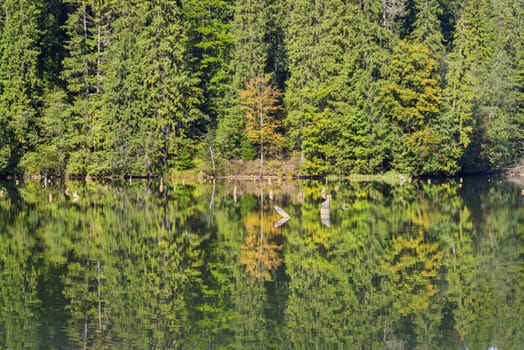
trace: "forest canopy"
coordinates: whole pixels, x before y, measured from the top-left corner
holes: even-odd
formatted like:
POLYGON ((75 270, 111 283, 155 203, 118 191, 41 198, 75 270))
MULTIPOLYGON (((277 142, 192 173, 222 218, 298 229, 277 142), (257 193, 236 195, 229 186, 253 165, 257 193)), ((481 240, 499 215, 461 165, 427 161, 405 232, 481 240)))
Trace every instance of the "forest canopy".
POLYGON ((524 158, 524 0, 235 0, 0 0, 0 174, 22 173, 100 175, 147 175, 168 173, 176 169, 210 168, 237 159, 299 159, 301 175, 398 172, 419 175, 446 175, 489 172, 512 164, 524 158))

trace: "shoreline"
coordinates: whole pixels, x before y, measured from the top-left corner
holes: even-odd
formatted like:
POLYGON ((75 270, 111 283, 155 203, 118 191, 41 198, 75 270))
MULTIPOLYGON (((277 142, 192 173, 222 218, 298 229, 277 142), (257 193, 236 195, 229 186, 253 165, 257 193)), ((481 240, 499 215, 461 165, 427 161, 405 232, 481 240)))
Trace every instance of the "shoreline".
POLYGON ((519 179, 524 178, 524 160, 513 165, 489 171, 475 173, 459 172, 455 174, 428 175, 424 174, 416 175, 391 171, 371 174, 356 173, 344 174, 309 175, 301 173, 299 164, 293 161, 277 160, 268 161, 263 168, 257 161, 232 160, 228 167, 216 171, 198 166, 192 169, 184 170, 170 170, 165 173, 139 174, 88 175, 70 173, 62 175, 56 175, 29 173, 25 174, 0 174, 0 180, 5 181, 19 180, 28 181, 54 180, 67 181, 98 181, 161 180, 192 180, 196 181, 219 180, 232 181, 281 180, 314 180, 337 181, 345 180, 354 181, 380 181, 405 183, 416 179, 431 180, 472 177, 499 177, 519 179))
POLYGON ((330 182, 339 181, 372 182, 376 181, 383 182, 398 182, 402 184, 406 182, 410 182, 414 180, 425 180, 456 179, 468 177, 500 177, 511 179, 515 182, 520 183, 524 182, 524 169, 516 170, 511 169, 488 173, 470 174, 462 174, 433 176, 425 175, 412 175, 396 173, 374 174, 325 175, 319 176, 298 175, 292 174, 285 175, 269 174, 233 174, 213 175, 196 172, 187 172, 164 175, 157 174, 153 175, 99 175, 101 176, 90 175, 84 176, 76 174, 71 174, 63 176, 33 174, 13 175, 0 175, 0 181, 40 181, 44 180, 77 181, 121 181, 144 180, 180 180, 211 181, 215 180, 222 181, 254 181, 261 180, 274 181, 324 180, 330 182))

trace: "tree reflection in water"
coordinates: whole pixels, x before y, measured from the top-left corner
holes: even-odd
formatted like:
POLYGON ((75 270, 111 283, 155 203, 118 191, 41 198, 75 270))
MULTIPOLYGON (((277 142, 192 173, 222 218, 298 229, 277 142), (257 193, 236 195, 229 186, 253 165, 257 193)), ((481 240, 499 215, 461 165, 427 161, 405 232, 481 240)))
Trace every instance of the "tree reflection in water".
POLYGON ((255 279, 272 280, 272 273, 282 264, 283 260, 281 256, 282 245, 274 243, 276 238, 281 235, 281 231, 275 228, 274 222, 278 220, 278 216, 274 214, 266 218, 264 213, 267 209, 265 203, 263 185, 260 185, 259 208, 259 213, 253 212, 243 219, 247 234, 245 238, 245 243, 241 246, 242 251, 240 259, 240 263, 245 265, 247 273, 255 279))
POLYGON ((425 183, 322 182, 182 184, 178 182, 70 183, 42 186, 38 183, 0 184, 0 347, 8 349, 49 348, 138 348, 231 348, 290 349, 294 348, 423 349, 459 348, 480 349, 522 349, 524 343, 523 318, 524 284, 523 255, 524 227, 523 198, 518 184, 480 179, 467 179, 461 184, 452 181, 425 183), (322 223, 323 187, 330 196, 330 227, 322 223), (275 206, 282 208, 292 219, 280 226, 275 206), (78 193, 77 201, 63 192, 78 193))

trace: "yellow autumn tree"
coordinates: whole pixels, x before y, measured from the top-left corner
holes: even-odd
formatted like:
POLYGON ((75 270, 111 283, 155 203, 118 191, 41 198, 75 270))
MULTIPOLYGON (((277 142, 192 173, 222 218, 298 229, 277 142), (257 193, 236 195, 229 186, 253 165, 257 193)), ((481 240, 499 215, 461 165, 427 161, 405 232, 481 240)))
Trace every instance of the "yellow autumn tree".
POLYGON ((274 154, 279 151, 284 140, 283 135, 278 131, 281 126, 281 121, 275 116, 281 108, 279 101, 282 92, 272 86, 270 82, 270 73, 262 76, 257 75, 250 79, 246 84, 245 89, 240 92, 241 103, 241 107, 245 114, 247 121, 245 128, 245 132, 248 139, 255 145, 259 147, 261 165, 263 165, 264 159, 264 154, 274 154))
POLYGON ((443 93, 438 80, 437 62, 432 58, 430 49, 424 45, 401 40, 394 49, 388 69, 388 79, 383 88, 386 115, 390 118, 392 128, 397 134, 396 139, 398 143, 393 162, 398 171, 416 174, 435 174, 447 169, 451 165, 447 163, 449 156, 441 154, 445 137, 441 129, 441 121, 438 119, 443 105, 443 93))

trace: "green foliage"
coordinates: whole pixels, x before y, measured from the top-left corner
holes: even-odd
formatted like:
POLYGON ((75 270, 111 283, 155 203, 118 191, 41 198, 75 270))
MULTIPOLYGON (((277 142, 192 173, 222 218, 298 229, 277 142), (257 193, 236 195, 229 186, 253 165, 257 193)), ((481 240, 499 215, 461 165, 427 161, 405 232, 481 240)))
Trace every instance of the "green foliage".
POLYGON ((449 163, 453 155, 443 153, 444 136, 440 133, 438 117, 443 103, 441 90, 435 77, 436 61, 431 58, 430 51, 427 47, 421 44, 413 44, 403 40, 395 47, 388 71, 388 83, 384 88, 386 113, 398 127, 397 137, 400 142, 396 146, 392 163, 396 171, 417 174, 454 173, 458 168, 457 164, 449 163))
POLYGON ((47 188, 38 182, 0 183, 0 225, 3 229, 0 252, 0 347, 12 349, 55 347, 61 344, 89 349, 112 348, 200 348, 211 347, 280 349, 303 348, 380 348, 402 344, 406 348, 486 348, 486 343, 509 349, 519 349, 524 335, 520 322, 524 305, 522 251, 524 242, 520 190, 514 183, 468 178, 461 184, 451 180, 441 183, 410 182, 399 186, 398 180, 389 182, 292 182, 264 184, 249 182, 217 182, 198 185, 164 181, 86 182, 47 183, 47 188), (331 194, 329 228, 322 224, 319 207, 324 193, 331 194), (292 216, 283 226, 274 227, 279 218, 272 206, 278 205, 292 216))
POLYGON ((179 22, 181 10, 175 1, 166 1, 158 4, 146 4, 130 2, 121 5, 117 18, 113 20, 111 34, 113 42, 104 54, 102 62, 112 61, 105 71, 99 104, 100 108, 96 120, 99 137, 97 144, 90 147, 93 151, 93 166, 84 170, 93 173, 118 173, 149 174, 166 172, 170 167, 185 168, 191 167, 193 154, 188 148, 188 133, 193 125, 201 121, 203 114, 198 108, 202 92, 198 86, 199 80, 191 66, 192 60, 188 52, 186 30, 179 22))
POLYGON ((41 84, 38 66, 38 60, 40 52, 39 41, 42 32, 38 25, 43 5, 43 1, 8 1, 0 2, 2 21, 0 28, 0 141, 0 172, 9 171, 14 171, 21 156, 26 152, 31 150, 37 143, 37 108, 39 101, 38 90, 41 84))
POLYGON ((231 23, 231 34, 233 39, 228 70, 229 76, 226 85, 227 89, 224 96, 225 102, 224 108, 218 114, 216 135, 217 139, 217 146, 224 157, 229 159, 241 157, 241 146, 245 138, 243 131, 245 126, 243 113, 241 107, 239 92, 243 89, 248 80, 255 76, 265 74, 268 57, 269 44, 264 40, 268 30, 267 23, 269 14, 266 0, 242 0, 235 3, 233 19, 231 23))
POLYGON ((434 0, 417 0, 413 1, 415 9, 415 20, 413 24, 413 30, 409 36, 415 42, 425 45, 430 51, 430 55, 435 59, 440 60, 444 52, 443 40, 444 40, 439 17, 443 11, 441 2, 434 0))
POLYGON ((71 9, 65 27, 67 38, 66 48, 67 54, 63 61, 62 79, 66 82, 66 91, 71 101, 69 115, 71 122, 69 131, 72 153, 67 166, 67 173, 85 174, 98 172, 99 154, 104 137, 101 119, 101 106, 102 88, 106 67, 106 55, 110 40, 114 6, 111 1, 84 1, 70 0, 71 9))
POLYGON ((212 120, 212 126, 216 121, 217 116, 222 113, 226 105, 224 101, 227 91, 229 57, 234 38, 231 32, 233 13, 235 8, 233 0, 216 0, 210 1, 193 0, 184 2, 182 17, 189 27, 188 34, 189 45, 188 49, 196 59, 195 63, 198 64, 198 72, 200 73, 201 85, 206 101, 202 107, 212 120))
POLYGON ((517 86, 515 70, 516 56, 522 49, 517 28, 520 28, 517 8, 522 8, 516 2, 500 3, 482 2, 478 3, 468 2, 463 9, 455 32, 454 49, 450 56, 447 91, 449 110, 458 124, 454 133, 462 146, 466 148, 461 164, 463 171, 476 172, 499 168, 514 160, 515 139, 518 127, 517 86))
POLYGON ((240 144, 240 156, 242 159, 251 160, 255 159, 257 155, 257 150, 254 146, 252 142, 250 142, 247 138, 243 138, 240 144))
POLYGON ((41 140, 34 151, 25 154, 21 160, 21 166, 25 172, 50 175, 64 175, 66 171, 67 162, 70 150, 70 135, 67 134, 70 130, 69 111, 66 93, 61 90, 55 90, 44 96, 45 104, 42 117, 41 134, 41 140))
POLYGON ((452 175, 458 172, 477 173, 498 170, 518 162, 523 156, 523 12, 522 1, 388 0, 343 1, 339 0, 208 0, 161 0, 149 1, 129 0, 4 0, 0 2, 0 174, 29 173, 96 175, 152 175, 200 166, 204 160, 196 156, 212 145, 218 160, 254 159, 253 127, 248 123, 240 94, 253 77, 271 74, 274 86, 282 92, 282 104, 274 134, 283 135, 268 151, 284 157, 300 154, 302 175, 403 172, 419 175, 452 175))

